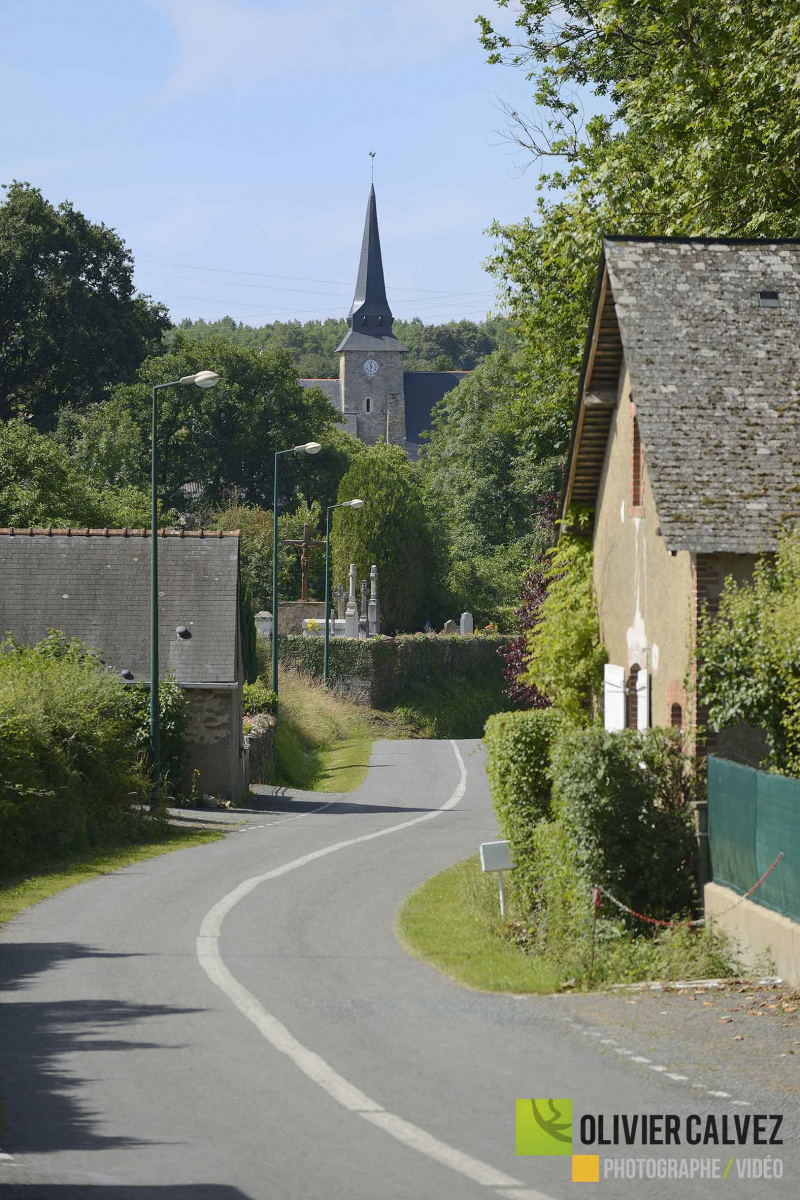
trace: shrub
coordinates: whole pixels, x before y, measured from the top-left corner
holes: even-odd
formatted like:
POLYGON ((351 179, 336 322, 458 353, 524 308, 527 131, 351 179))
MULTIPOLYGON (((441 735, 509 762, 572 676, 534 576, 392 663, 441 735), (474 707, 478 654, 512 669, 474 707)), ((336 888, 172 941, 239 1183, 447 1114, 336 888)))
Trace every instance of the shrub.
MULTIPOLYGON (((537 619, 528 632, 526 670, 519 678, 521 683, 534 687, 568 717, 576 722, 586 722, 594 702, 602 692, 603 670, 607 657, 600 633, 597 605, 593 587, 592 548, 588 537, 575 534, 564 534, 555 548, 547 553, 548 565, 544 573, 546 595, 539 606, 537 619)), ((576 517, 580 525, 583 519, 579 513, 576 517)))
POLYGON ((632 909, 661 919, 689 911, 693 898, 693 871, 694 843, 688 803, 689 781, 688 764, 678 731, 654 729, 641 733, 631 730, 609 733, 599 727, 565 731, 554 747, 552 758, 553 808, 565 825, 578 868, 588 884, 601 884, 632 909))
POLYGON ((247 716, 254 716, 264 713, 273 714, 277 713, 278 698, 275 692, 266 686, 262 679, 258 679, 253 683, 245 683, 243 687, 243 713, 247 716))
POLYGON ((528 910, 532 909, 538 890, 538 870, 533 839, 538 822, 547 817, 550 811, 551 785, 549 762, 552 744, 560 725, 559 717, 552 708, 512 713, 499 713, 489 718, 485 731, 487 767, 492 799, 502 836, 510 841, 516 864, 515 879, 528 910))
POLYGON ((145 824, 136 807, 147 798, 147 785, 137 749, 124 684, 79 643, 53 633, 36 647, 19 646, 7 639, 0 654, 0 869, 5 875, 20 872, 34 864, 108 842, 139 836, 145 824))
POLYGON ((548 708, 551 702, 535 685, 524 682, 529 634, 541 621, 541 608, 547 592, 547 580, 541 566, 537 565, 526 573, 522 582, 519 605, 515 613, 515 627, 520 632, 501 653, 504 661, 503 671, 506 682, 507 695, 514 702, 525 708, 548 708))
MULTIPOLYGON (((188 707, 184 691, 171 676, 159 681, 159 740, 162 784, 174 794, 184 786, 187 764, 185 737, 188 707)), ((130 724, 132 736, 132 744, 136 749, 143 767, 149 767, 150 725, 150 695, 149 688, 134 684, 124 687, 120 705, 120 712, 130 724)))

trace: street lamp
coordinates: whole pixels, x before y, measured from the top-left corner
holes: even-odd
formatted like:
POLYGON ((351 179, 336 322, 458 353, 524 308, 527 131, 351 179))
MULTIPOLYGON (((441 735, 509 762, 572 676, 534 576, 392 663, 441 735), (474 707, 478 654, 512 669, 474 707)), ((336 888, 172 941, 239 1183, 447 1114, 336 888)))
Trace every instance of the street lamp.
POLYGON ((325 612, 323 684, 327 688, 329 676, 329 633, 330 611, 330 514, 334 509, 347 507, 358 510, 365 504, 361 498, 352 500, 329 506, 326 511, 326 547, 325 570, 325 612))
POLYGON ((215 385, 220 377, 216 372, 205 370, 169 382, 154 386, 152 390, 151 462, 151 642, 150 669, 150 736, 151 776, 151 809, 155 809, 160 801, 158 796, 160 769, 159 714, 158 581, 157 494, 156 489, 157 467, 157 392, 171 387, 195 385, 205 389, 215 385))
POLYGON ((272 592, 272 688, 277 697, 278 689, 278 553, 278 462, 280 455, 304 452, 310 455, 317 454, 322 448, 320 443, 311 441, 288 449, 275 452, 274 463, 273 527, 273 569, 272 592))

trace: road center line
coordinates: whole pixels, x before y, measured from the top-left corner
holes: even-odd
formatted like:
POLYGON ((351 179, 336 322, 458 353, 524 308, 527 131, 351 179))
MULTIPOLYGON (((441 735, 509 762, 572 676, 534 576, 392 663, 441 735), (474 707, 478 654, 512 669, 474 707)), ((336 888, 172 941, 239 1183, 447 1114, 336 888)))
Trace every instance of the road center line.
POLYGON ((199 963, 211 980, 254 1025, 274 1049, 288 1056, 299 1069, 338 1103, 407 1146, 483 1186, 502 1189, 501 1195, 523 1197, 527 1200, 553 1200, 542 1193, 527 1188, 525 1184, 487 1164, 454 1148, 397 1115, 388 1112, 338 1073, 320 1056, 305 1046, 245 988, 240 984, 224 964, 219 947, 222 923, 236 904, 261 884, 280 877, 332 853, 407 829, 434 818, 457 805, 465 794, 467 774, 463 758, 455 741, 450 741, 460 769, 460 781, 450 798, 440 808, 412 819, 368 834, 338 842, 298 858, 268 872, 247 879, 221 899, 204 917, 196 944, 199 963), (526 1189, 509 1193, 508 1189, 526 1189))

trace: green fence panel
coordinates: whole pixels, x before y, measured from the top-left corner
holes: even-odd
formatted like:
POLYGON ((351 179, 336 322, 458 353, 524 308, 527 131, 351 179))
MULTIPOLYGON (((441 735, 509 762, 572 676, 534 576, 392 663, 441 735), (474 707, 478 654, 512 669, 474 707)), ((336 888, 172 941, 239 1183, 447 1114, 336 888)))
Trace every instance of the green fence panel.
POLYGON ((800 781, 759 771, 726 760, 708 757, 708 827, 712 880, 741 894, 747 893, 782 852, 783 859, 750 899, 755 902, 800 922, 800 781))

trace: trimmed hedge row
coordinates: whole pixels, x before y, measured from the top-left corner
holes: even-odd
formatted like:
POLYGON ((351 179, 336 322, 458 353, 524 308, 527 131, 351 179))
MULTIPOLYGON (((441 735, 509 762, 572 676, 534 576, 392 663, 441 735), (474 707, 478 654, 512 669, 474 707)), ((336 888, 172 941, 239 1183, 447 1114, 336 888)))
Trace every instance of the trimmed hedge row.
MULTIPOLYGON (((455 676, 466 683, 503 692, 504 685, 502 652, 510 639, 497 635, 460 635, 422 634, 365 639, 332 639, 330 643, 329 679, 334 683, 356 676, 370 680, 370 702, 373 708, 386 709, 400 698, 433 681, 455 676)), ((281 664, 315 678, 321 678, 323 673, 324 648, 323 639, 299 636, 279 637, 279 659, 281 664)))
POLYGON ((493 801, 502 835, 511 842, 516 863, 515 880, 528 912, 548 911, 547 893, 570 897, 567 908, 574 911, 576 895, 597 883, 609 889, 619 900, 642 913, 663 919, 689 910, 693 900, 694 837, 690 816, 687 760, 677 731, 658 729, 609 733, 600 727, 576 728, 566 725, 551 709, 493 715, 486 724, 487 766, 493 801))

